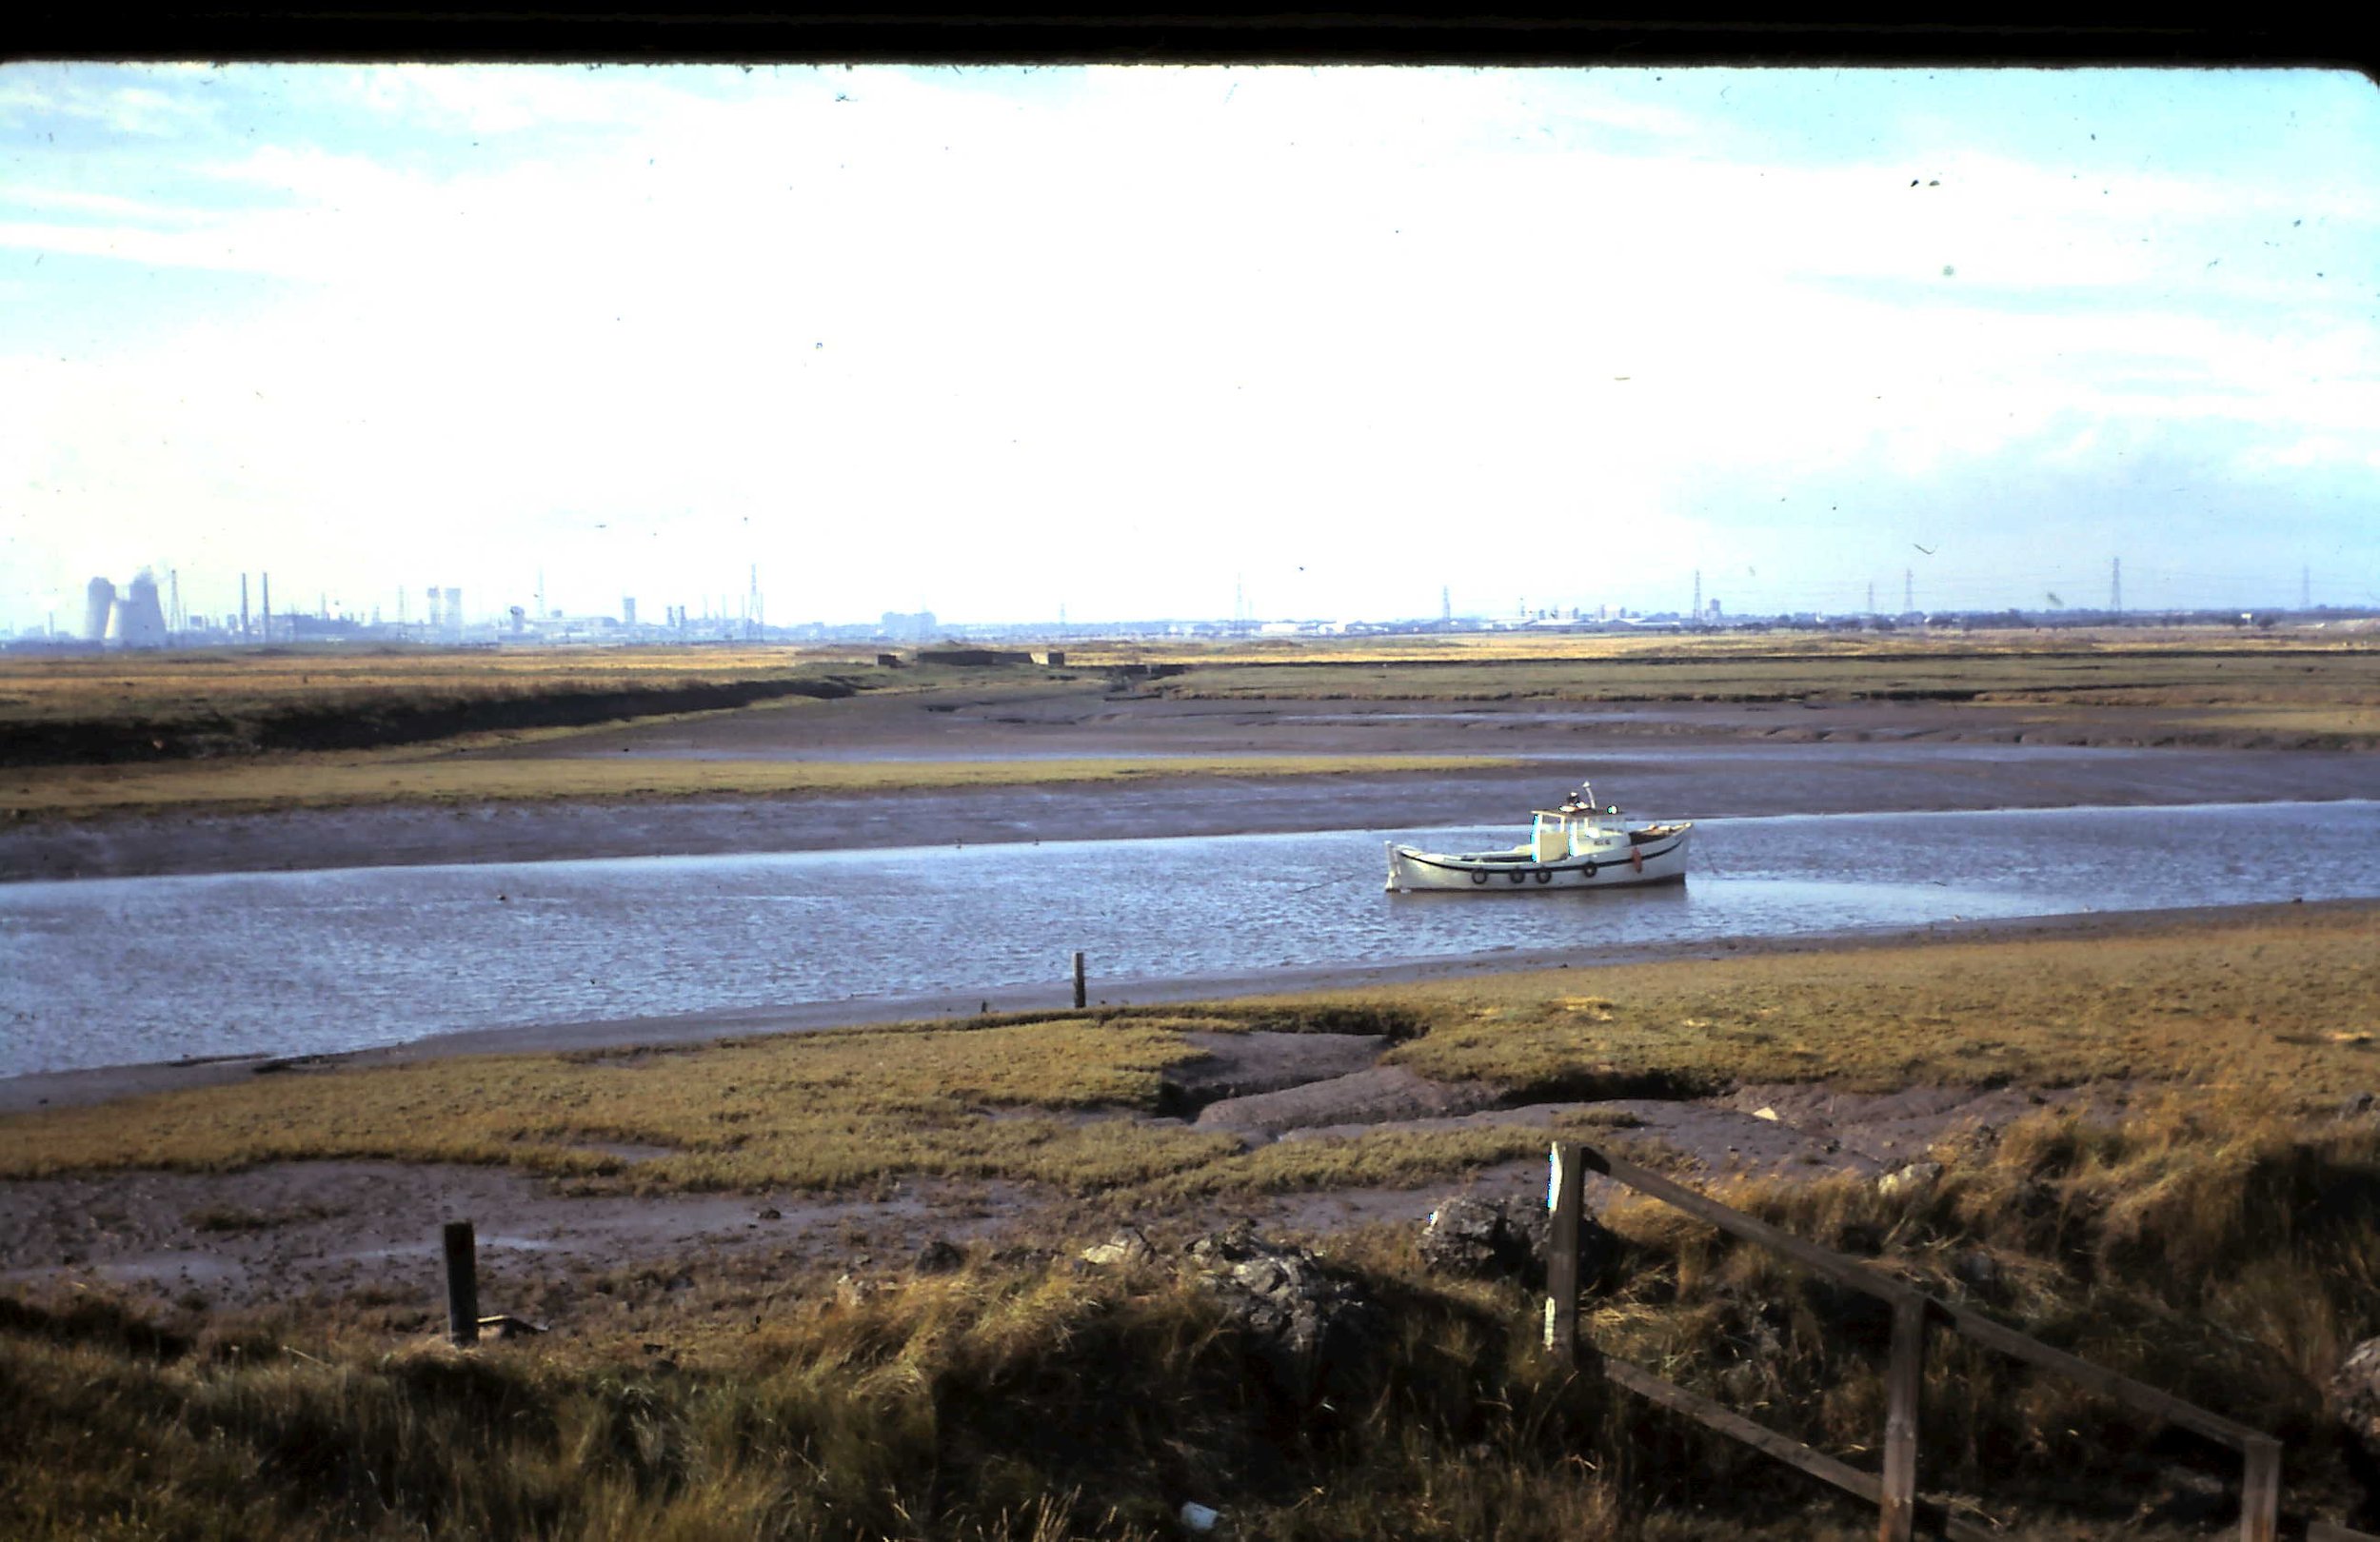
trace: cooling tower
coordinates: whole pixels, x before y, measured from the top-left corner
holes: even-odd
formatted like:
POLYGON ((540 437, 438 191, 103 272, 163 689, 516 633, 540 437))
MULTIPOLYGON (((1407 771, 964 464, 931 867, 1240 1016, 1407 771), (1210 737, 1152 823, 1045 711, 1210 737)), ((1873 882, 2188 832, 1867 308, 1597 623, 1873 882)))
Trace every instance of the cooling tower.
POLYGON ((156 583, 150 571, 143 568, 132 580, 126 594, 117 601, 117 640, 121 645, 130 647, 163 647, 169 640, 156 583))
POLYGON ((88 584, 86 617, 82 635, 86 642, 98 642, 107 639, 114 607, 115 590, 111 582, 103 577, 94 577, 88 584))

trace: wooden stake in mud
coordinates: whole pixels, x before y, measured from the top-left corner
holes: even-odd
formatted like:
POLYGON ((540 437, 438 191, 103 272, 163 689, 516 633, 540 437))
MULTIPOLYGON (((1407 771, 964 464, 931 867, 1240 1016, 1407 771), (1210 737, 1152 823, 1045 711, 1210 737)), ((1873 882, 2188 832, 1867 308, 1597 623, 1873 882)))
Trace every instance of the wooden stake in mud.
POLYGON ((1551 1147, 1548 1201, 1551 1216, 1547 1268, 1545 1347, 1567 1366, 1577 1364, 1579 1280, 1578 1275, 1584 1166, 1577 1144, 1557 1141, 1551 1147))
POLYGON ((480 1330, 476 1282, 474 1224, 468 1220, 447 1222, 443 1229, 450 1341, 460 1348, 475 1345, 480 1330))
POLYGON ((1075 951, 1072 956, 1073 986, 1073 1003, 1076 1010, 1083 1010, 1087 1004, 1085 966, 1085 954, 1081 951, 1075 951))

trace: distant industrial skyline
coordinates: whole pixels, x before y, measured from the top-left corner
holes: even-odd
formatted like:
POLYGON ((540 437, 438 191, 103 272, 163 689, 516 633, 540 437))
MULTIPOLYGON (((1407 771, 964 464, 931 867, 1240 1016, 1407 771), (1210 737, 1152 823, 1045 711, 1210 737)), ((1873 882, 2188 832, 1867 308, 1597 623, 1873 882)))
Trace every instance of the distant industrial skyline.
MULTIPOLYGON (((1699 569, 1685 605, 1537 603, 1520 596, 1509 609, 1455 606, 1451 586, 1442 587, 1436 616, 1371 614, 1277 616, 1261 614, 1237 590, 1231 613, 1095 617, 942 616, 931 610, 883 613, 872 622, 803 617, 769 620, 755 566, 744 596, 712 596, 698 603, 649 604, 624 593, 609 606, 555 606, 541 586, 532 592, 536 604, 470 604, 460 588, 441 584, 396 591, 393 603, 358 606, 333 602, 326 592, 274 605, 269 572, 239 576, 239 604, 209 613, 183 603, 180 573, 169 570, 162 581, 148 567, 121 587, 103 575, 89 580, 80 619, 50 616, 14 635, 146 647, 183 642, 266 642, 349 635, 325 623, 430 642, 553 636, 654 640, 671 634, 703 637, 775 635, 820 628, 919 642, 973 629, 1023 632, 1053 637, 1164 622, 1249 632, 1288 625, 1425 626, 1430 623, 1503 624, 1675 618, 1713 626, 1790 617, 1823 620, 2018 612, 2025 615, 2140 617, 2186 612, 2231 613, 2232 605, 2155 605, 2126 601, 2121 559, 2111 559, 2102 593, 2045 594, 2035 602, 2005 605, 1920 605, 1913 568, 1904 568, 1896 604, 1878 603, 1876 585, 1868 583, 1859 606, 1728 607, 1720 595, 1704 595, 1699 569)), ((2271 595, 2239 603, 2243 614, 2380 612, 2380 604, 2318 598, 2311 568, 2301 567, 2294 596, 2271 595)))
POLYGON ((2126 609, 2380 604, 2380 90, 2347 72, 2121 70, 168 67, 0 66, 0 634, 76 625, 90 578, 174 580, 184 615, 230 612, 241 574, 269 572, 289 611, 414 612, 430 587, 460 589, 468 615, 750 607, 776 624, 930 610, 957 624, 1183 617, 1380 621, 1599 607, 1760 613, 2099 607, 2119 558, 2126 609))

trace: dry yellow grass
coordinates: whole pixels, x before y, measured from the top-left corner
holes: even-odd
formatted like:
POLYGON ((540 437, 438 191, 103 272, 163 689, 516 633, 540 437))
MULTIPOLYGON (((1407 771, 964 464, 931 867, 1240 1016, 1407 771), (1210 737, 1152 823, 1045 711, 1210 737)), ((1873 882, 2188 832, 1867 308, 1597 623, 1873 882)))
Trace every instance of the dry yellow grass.
POLYGON ((1185 670, 1153 683, 1163 694, 1195 699, 1307 699, 1747 703, 1877 702, 2027 710, 2028 721, 2137 741, 2247 741, 2351 748, 2380 742, 2380 643, 2370 634, 2306 628, 2265 634, 2224 628, 2124 630, 1855 634, 1462 635, 1382 638, 1252 640, 1235 642, 1074 650, 1069 659, 1089 663, 1155 662, 1185 670))
POLYGON ((2250 919, 2180 922, 2152 932, 2113 937, 1930 943, 1528 974, 1409 987, 1384 998, 1434 1025, 1391 1058, 1433 1078, 1478 1078, 1512 1087, 1589 1091, 1654 1080, 1690 1087, 1785 1079, 1880 1091, 1916 1083, 2066 1085, 2097 1078, 2152 1078, 2209 1088, 2268 1088, 2313 1106, 2380 1083, 2380 905, 2266 908, 2250 919))
MULTIPOLYGON (((2071 1114, 2039 1115, 1946 1157, 1939 1180, 1888 1192, 1854 1176, 1799 1184, 1769 1179, 1722 1186, 1720 1196, 1793 1235, 1875 1260, 1874 1266, 2116 1371, 2289 1440, 2291 1503, 2340 1514, 2354 1490, 2329 1433, 2324 1385, 2348 1350, 2380 1324, 2380 1127, 2368 1120, 2306 1124, 2252 1097, 2188 1097, 2136 1111, 2120 1124, 2071 1114)), ((1653 1368, 1823 1450, 1869 1462, 1884 1423, 1883 1312, 1821 1283, 1773 1252, 1734 1241, 1657 1202, 1627 1196, 1602 1215, 1625 1241, 1592 1305, 1587 1331, 1604 1351, 1653 1368)), ((2006 1517, 2030 1480, 2053 1479, 2034 1493, 2072 1514, 2083 1497, 2054 1475, 2098 1471, 2118 1485, 2103 1525, 2019 1534, 2115 1535, 2122 1511, 2156 1493, 2145 1457, 2166 1446, 2155 1425, 2075 1379, 2040 1374, 1967 1339, 1937 1332, 1928 1351, 1924 1397, 1929 1485, 1974 1496, 1985 1513, 2006 1517)))
POLYGON ((1154 1109, 1160 1068, 1194 1056, 1178 1030, 1218 1024, 1186 1018, 1107 1023, 1071 1018, 971 1029, 860 1030, 772 1038, 651 1053, 471 1058, 357 1072, 288 1074, 117 1105, 0 1123, 0 1176, 127 1167, 213 1170, 288 1158, 345 1157, 497 1163, 591 1179, 615 1175, 642 1189, 838 1187, 898 1173, 1023 1177, 1072 1188, 1130 1182, 1212 1159, 1237 1145, 1228 1138, 1148 1128, 1086 1113, 1154 1109), (617 1144, 666 1147, 672 1155, 630 1165, 604 1148, 617 1144))
POLYGON ((2212 715, 2285 711, 2324 731, 2368 732, 2380 725, 2380 646, 2214 650, 2113 648, 1971 650, 1938 646, 1903 651, 1719 648, 1636 648, 1426 662, 1299 660, 1266 665, 1203 664, 1157 682, 1168 695, 1212 699, 1546 700, 1603 702, 1770 702, 1806 700, 1907 702, 2212 715))
POLYGON ((537 760, 416 749, 351 755, 284 755, 237 760, 92 766, 22 767, 0 771, 0 802, 28 816, 74 818, 137 811, 246 811, 270 808, 845 793, 1137 781, 1180 776, 1361 776, 1465 770, 1519 763, 1504 758, 1379 754, 1106 757, 1057 760, 902 761, 669 760, 628 757, 537 760))
POLYGON ((0 655, 0 725, 89 716, 174 720, 305 704, 354 705, 440 696, 481 694, 525 695, 565 689, 611 689, 797 678, 831 671, 872 672, 872 650, 727 645, 715 647, 561 648, 216 648, 175 653, 80 655, 0 655))
POLYGON ((855 1542, 930 1537, 961 1542, 1153 1542, 1179 1535, 1185 1494, 1227 1506, 1229 1534, 1251 1538, 1610 1542, 1628 1534, 1617 1488, 1574 1453, 1595 1440, 1593 1394, 1540 1356, 1516 1353, 1527 1326, 1507 1303, 1419 1275, 1408 1258, 1397 1275, 1363 1277, 1398 1300, 1386 1333, 1336 1368, 1319 1409, 1270 1388, 1253 1342, 1194 1284, 1151 1271, 1102 1275, 982 1262, 956 1274, 901 1280, 852 1302, 764 1268, 705 1261, 684 1291, 629 1276, 553 1283, 535 1312, 567 1330, 467 1354, 412 1337, 367 1304, 232 1320, 153 1322, 140 1308, 96 1292, 0 1303, 0 1380, 10 1388, 10 1440, 0 1448, 0 1513, 24 1542, 149 1537, 327 1542, 338 1538, 855 1542))

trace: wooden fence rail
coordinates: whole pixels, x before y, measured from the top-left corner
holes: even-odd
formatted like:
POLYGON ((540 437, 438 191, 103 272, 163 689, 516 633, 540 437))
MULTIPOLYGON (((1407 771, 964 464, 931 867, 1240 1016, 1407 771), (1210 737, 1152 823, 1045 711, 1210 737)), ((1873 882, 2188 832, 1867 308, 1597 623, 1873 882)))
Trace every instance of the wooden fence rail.
POLYGON ((2307 1542, 2380 1542, 2380 1538, 2368 1532, 2320 1519, 2310 1520, 2307 1534, 2307 1542))
POLYGON ((1624 1361, 1602 1358, 1601 1373, 1617 1384, 1879 1506, 1878 1542, 1909 1542, 1920 1518, 1954 1539, 1997 1534, 1920 1501, 1917 1484, 1917 1441, 1927 1331, 1934 1323, 2044 1370, 2063 1374, 2132 1409, 2232 1448, 2243 1456, 2241 1542, 2274 1542, 2278 1516, 2281 1445, 2274 1438, 1915 1289, 1849 1255, 1817 1246, 1585 1142, 1556 1142, 1552 1151, 1548 1201, 1552 1214, 1546 1330, 1547 1348, 1576 1365, 1579 1360, 1577 1256, 1585 1172, 1597 1172, 1745 1240, 1769 1248, 1829 1280, 1877 1297, 1892 1307, 1893 1326, 1886 1372, 1887 1412, 1880 1475, 1865 1473, 1624 1361))

